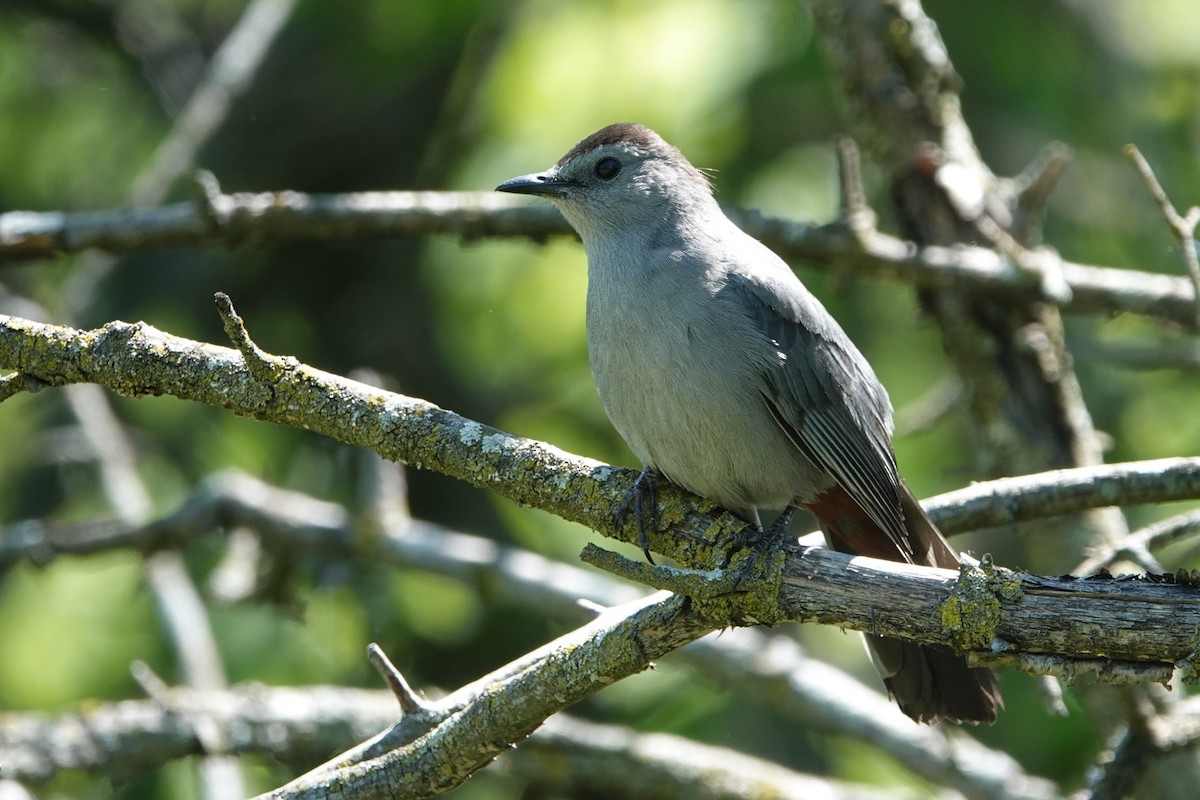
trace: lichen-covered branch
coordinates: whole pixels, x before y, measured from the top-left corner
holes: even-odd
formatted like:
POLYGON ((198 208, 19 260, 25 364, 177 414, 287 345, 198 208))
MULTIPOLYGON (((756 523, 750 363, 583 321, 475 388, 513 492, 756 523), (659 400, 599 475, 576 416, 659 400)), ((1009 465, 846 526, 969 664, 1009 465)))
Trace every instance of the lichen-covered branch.
POLYGON ((547 717, 612 683, 649 667, 655 659, 713 630, 692 608, 686 598, 660 593, 637 602, 610 609, 585 626, 430 705, 430 715, 409 715, 385 732, 285 786, 261 796, 265 800, 320 800, 345 796, 366 800, 400 797, 422 797, 447 791, 533 732, 547 717))
MULTIPOLYGON (((600 532, 634 542, 636 530, 613 530, 614 512, 629 485, 629 473, 489 428, 421 400, 394 394, 307 367, 294 359, 268 356, 253 375, 238 352, 174 337, 143 324, 112 323, 94 331, 83 331, 0 317, 0 366, 35 376, 44 385, 94 380, 122 394, 170 394, 273 422, 297 426, 372 449, 384 457, 431 468, 585 524, 600 532)), ((1197 599, 1194 587, 1132 582, 1111 586, 1095 583, 1022 585, 1023 577, 998 569, 985 571, 985 578, 961 581, 955 573, 814 552, 804 557, 793 547, 782 573, 766 565, 753 597, 703 610, 715 628, 749 617, 761 620, 799 619, 946 644, 964 651, 1000 648, 1033 653, 1174 663, 1200 648, 1195 633, 1163 610, 1193 609, 1197 599), (1139 614, 1137 631, 1122 626, 1127 614, 1139 614), (1052 614, 1053 627, 1039 626, 1040 614, 1052 614), (890 598, 887 609, 879 608, 879 597, 890 598), (1103 631, 1088 633, 1100 618, 1103 631)), ((743 524, 726 514, 709 515, 712 506, 680 492, 666 491, 660 531, 652 532, 652 545, 684 564, 703 571, 723 564, 737 547, 743 524)), ((1126 484, 1165 486, 1175 499, 1200 490, 1200 470, 1193 461, 1124 468, 1126 484)), ((1055 499, 1054 483, 1084 488, 1073 493, 1112 503, 1118 498, 1096 489, 1098 472, 1068 471, 1045 482, 1041 489, 1055 499)), ((989 524, 1010 520, 1009 505, 982 491, 984 507, 1002 509, 1005 515, 989 524)), ((1050 507, 1060 514, 1070 502, 1050 507)))
POLYGON ((271 357, 271 374, 265 379, 253 374, 238 351, 172 336, 144 323, 115 322, 87 331, 0 316, 0 368, 16 370, 27 376, 46 376, 40 384, 57 386, 94 382, 124 396, 169 395, 218 407, 240 415, 310 430, 349 444, 367 447, 385 458, 435 470, 482 487, 491 487, 518 502, 539 507, 599 530, 611 530, 611 511, 628 486, 629 477, 622 471, 469 420, 426 401, 389 392, 309 367, 291 358, 271 357))

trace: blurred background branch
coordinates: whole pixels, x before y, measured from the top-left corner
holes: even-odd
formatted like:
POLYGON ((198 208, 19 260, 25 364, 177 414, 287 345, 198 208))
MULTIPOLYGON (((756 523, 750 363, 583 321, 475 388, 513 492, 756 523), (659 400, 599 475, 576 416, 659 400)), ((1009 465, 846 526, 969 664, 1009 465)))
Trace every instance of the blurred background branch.
MULTIPOLYGON (((16 211, 0 214, 0 262, 5 258, 40 258, 97 248, 113 253, 172 247, 254 244, 447 234, 471 241, 483 238, 542 237, 572 233, 554 208, 484 192, 391 192, 318 195, 282 191, 256 194, 206 194, 202 200, 157 207, 74 213, 16 211)), ((964 243, 949 247, 921 247, 877 231, 851 231, 839 222, 821 225, 771 217, 751 210, 729 209, 729 213, 745 229, 788 258, 869 278, 905 281, 919 288, 956 287, 972 291, 997 292, 1009 298, 1046 299, 1036 277, 1022 272, 996 250, 964 243)), ((1057 302, 1065 310, 1083 313, 1134 313, 1193 328, 1194 291, 1188 279, 1121 268, 1065 262, 1048 253, 1070 294, 1057 302)))

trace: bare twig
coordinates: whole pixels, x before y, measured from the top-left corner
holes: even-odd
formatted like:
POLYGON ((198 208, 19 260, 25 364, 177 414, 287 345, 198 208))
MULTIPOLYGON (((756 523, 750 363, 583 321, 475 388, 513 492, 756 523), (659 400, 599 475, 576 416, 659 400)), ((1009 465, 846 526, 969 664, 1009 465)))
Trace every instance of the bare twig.
POLYGON ((328 786, 336 785, 341 793, 363 800, 401 796, 423 796, 451 789, 541 724, 549 715, 620 678, 646 668, 655 659, 711 630, 688 610, 680 598, 659 594, 638 602, 610 610, 587 625, 530 654, 522 661, 539 666, 485 676, 434 704, 440 713, 447 714, 430 729, 426 723, 415 728, 406 718, 385 733, 283 787, 261 797, 276 800, 306 800, 326 797, 328 786))
POLYGON ((1179 248, 1187 275, 1193 286, 1197 325, 1200 326, 1200 259, 1197 254, 1195 236, 1196 227, 1200 222, 1200 207, 1192 207, 1183 216, 1176 210, 1146 159, 1135 145, 1130 144, 1125 147, 1126 154, 1131 160, 1146 186, 1149 193, 1156 203, 1179 248))
POLYGON ((1200 511, 1191 511, 1143 527, 1113 545, 1098 549, 1076 567, 1075 574, 1091 574, 1110 567, 1123 558, 1139 563, 1157 563, 1149 554, 1152 549, 1162 547, 1185 538, 1200 535, 1200 511))
POLYGON ((226 119, 232 102, 250 86, 268 52, 291 15, 296 0, 253 0, 210 61, 204 77, 174 122, 170 135, 160 144, 149 167, 134 181, 131 196, 135 206, 160 202, 175 178, 187 172, 194 163, 196 154, 226 119))
POLYGON ((222 292, 217 292, 214 297, 215 303, 223 322, 226 334, 241 353, 249 370, 258 379, 269 387, 278 377, 279 371, 289 366, 287 360, 275 357, 262 350, 251 338, 243 320, 237 313, 229 296, 222 292))
POLYGON ((409 685, 403 676, 390 660, 379 645, 373 642, 368 645, 367 652, 368 658, 384 680, 389 689, 398 701, 404 714, 413 714, 430 713, 431 705, 425 702, 409 685))
POLYGON ((1071 148, 1059 142, 1054 142, 1044 148, 1033 162, 1011 181, 1016 195, 1016 205, 1012 231, 1016 238, 1028 246, 1038 246, 1041 242, 1041 229, 1050 195, 1070 164, 1073 156, 1071 148))
MULTIPOLYGON (((336 238, 450 234, 472 239, 483 237, 543 237, 571 234, 569 226, 551 206, 522 204, 520 199, 480 192, 377 192, 337 195, 313 195, 284 191, 255 194, 224 194, 219 197, 220 218, 217 226, 196 201, 155 207, 79 213, 14 211, 0 214, 0 257, 42 257, 94 248, 117 252, 166 247, 233 244, 247 241, 278 242, 336 238)), ((1041 297, 1041 277, 1035 272, 1016 272, 1007 258, 988 248, 968 245, 920 247, 877 231, 864 239, 841 224, 818 225, 767 216, 751 210, 727 209, 740 226, 790 260, 847 270, 864 278, 901 280, 923 288, 967 288, 1014 297, 1041 297)), ((1130 313, 1146 315, 1194 327, 1193 286, 1187 279, 1137 270, 1087 265, 1057 259, 1052 253, 1041 253, 1038 258, 1053 258, 1071 295, 1062 308, 1073 312, 1130 313)))

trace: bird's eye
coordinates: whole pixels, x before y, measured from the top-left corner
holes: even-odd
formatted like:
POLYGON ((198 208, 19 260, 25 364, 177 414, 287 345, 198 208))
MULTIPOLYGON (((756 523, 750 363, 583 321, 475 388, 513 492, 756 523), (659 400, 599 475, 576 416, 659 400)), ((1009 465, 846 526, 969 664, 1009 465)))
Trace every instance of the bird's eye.
POLYGON ((599 160, 596 164, 594 170, 595 175, 602 180, 607 181, 611 180, 617 176, 621 169, 621 164, 616 158, 610 157, 606 157, 599 160))

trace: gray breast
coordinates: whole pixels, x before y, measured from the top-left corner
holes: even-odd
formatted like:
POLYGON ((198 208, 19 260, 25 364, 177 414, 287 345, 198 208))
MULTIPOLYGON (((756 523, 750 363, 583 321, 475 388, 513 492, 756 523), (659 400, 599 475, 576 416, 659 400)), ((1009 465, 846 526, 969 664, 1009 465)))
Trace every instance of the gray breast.
POLYGON ((698 280, 682 271, 668 269, 629 275, 619 282, 591 272, 587 324, 590 362, 599 394, 610 420, 642 463, 655 468, 677 484, 744 514, 756 507, 781 508, 797 495, 807 498, 832 485, 832 480, 808 461, 791 444, 768 411, 761 394, 763 359, 778 356, 759 331, 739 318, 744 310, 724 304, 711 281, 698 280))

